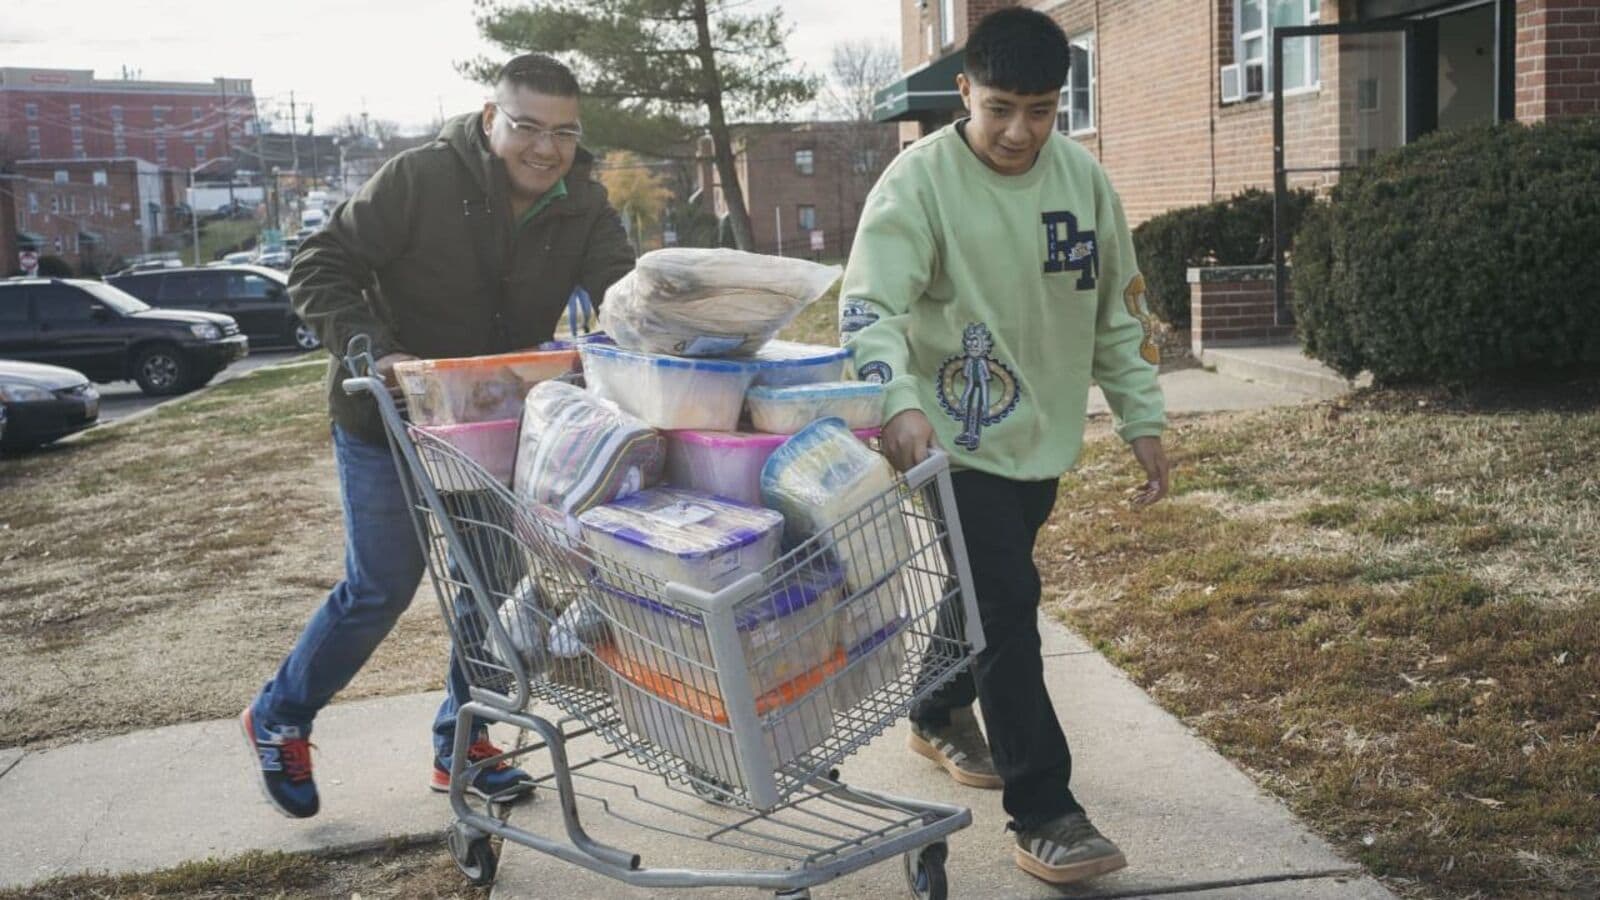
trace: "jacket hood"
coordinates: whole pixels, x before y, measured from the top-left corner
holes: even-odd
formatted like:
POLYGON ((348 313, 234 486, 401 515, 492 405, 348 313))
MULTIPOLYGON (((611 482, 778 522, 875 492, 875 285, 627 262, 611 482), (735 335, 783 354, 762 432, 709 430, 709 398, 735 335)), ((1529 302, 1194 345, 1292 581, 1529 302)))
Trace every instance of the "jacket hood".
MULTIPOLYGON (((450 118, 443 126, 437 140, 449 146, 471 174, 476 184, 487 196, 490 192, 490 185, 496 183, 504 184, 508 176, 504 173, 504 165, 491 151, 482 128, 482 111, 450 118)), ((591 179, 594 155, 581 145, 577 148, 573 166, 566 176, 569 191, 591 179)))

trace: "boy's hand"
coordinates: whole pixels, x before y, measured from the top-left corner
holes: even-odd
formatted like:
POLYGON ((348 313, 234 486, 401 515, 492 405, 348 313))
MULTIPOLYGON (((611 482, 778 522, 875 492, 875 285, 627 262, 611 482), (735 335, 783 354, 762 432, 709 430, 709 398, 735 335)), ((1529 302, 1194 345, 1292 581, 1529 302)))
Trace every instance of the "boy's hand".
POLYGON ((895 415, 882 429, 881 441, 885 454, 893 466, 899 471, 907 471, 927 458, 930 450, 935 444, 934 430, 926 415, 919 409, 906 409, 895 415))
POLYGON ((1159 437, 1147 436, 1134 439, 1131 443, 1131 449, 1135 457, 1147 474, 1147 482, 1133 495, 1132 502, 1135 506, 1146 506, 1156 503, 1167 495, 1170 489, 1170 468, 1159 437))

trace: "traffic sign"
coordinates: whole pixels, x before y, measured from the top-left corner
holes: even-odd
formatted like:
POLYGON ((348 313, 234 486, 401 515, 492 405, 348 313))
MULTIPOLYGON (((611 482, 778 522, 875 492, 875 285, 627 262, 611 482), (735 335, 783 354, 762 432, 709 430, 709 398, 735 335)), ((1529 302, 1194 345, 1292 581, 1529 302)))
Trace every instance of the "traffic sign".
POLYGON ((31 276, 37 274, 38 256, 37 251, 29 249, 20 251, 18 255, 19 264, 23 274, 31 276))

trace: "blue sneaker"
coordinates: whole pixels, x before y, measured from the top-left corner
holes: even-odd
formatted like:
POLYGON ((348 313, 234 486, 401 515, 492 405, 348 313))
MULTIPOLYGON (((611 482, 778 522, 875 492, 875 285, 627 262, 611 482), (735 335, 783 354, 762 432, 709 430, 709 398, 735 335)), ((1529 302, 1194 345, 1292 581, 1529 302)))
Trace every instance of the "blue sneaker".
POLYGON ((319 798, 313 778, 310 754, 311 745, 296 726, 283 726, 276 729, 258 727, 254 721, 252 707, 247 707, 239 718, 246 739, 257 756, 257 770, 264 795, 281 812, 289 817, 304 818, 316 815, 319 810, 319 798))
MULTIPOLYGON (((502 760, 481 770, 473 782, 466 788, 466 792, 486 800, 505 802, 531 792, 535 786, 533 779, 524 771, 511 765, 510 761, 502 760)), ((430 786, 433 791, 449 792, 451 758, 447 756, 436 756, 430 786)), ((494 745, 485 734, 477 739, 468 747, 468 762, 476 762, 500 755, 505 751, 494 745)))

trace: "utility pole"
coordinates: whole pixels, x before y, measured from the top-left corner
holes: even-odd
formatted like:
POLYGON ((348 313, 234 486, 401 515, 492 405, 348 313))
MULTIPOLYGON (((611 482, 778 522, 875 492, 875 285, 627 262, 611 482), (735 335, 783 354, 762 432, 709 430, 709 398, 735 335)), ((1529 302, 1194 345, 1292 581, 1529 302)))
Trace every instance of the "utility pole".
POLYGON ((236 201, 234 191, 234 183, 235 165, 231 141, 231 117, 227 89, 227 77, 222 77, 219 81, 221 87, 225 156, 229 159, 228 174, 229 182, 228 187, 230 200, 229 205, 229 215, 232 216, 236 201))
POLYGON ((291 114, 290 112, 291 130, 292 169, 298 178, 299 166, 299 161, 297 140, 298 126, 294 91, 290 90, 290 96, 291 114))
POLYGON ((318 153, 318 145, 314 122, 314 104, 308 106, 307 125, 308 123, 312 144, 313 166, 313 174, 312 181, 313 187, 320 187, 320 169, 318 153))

